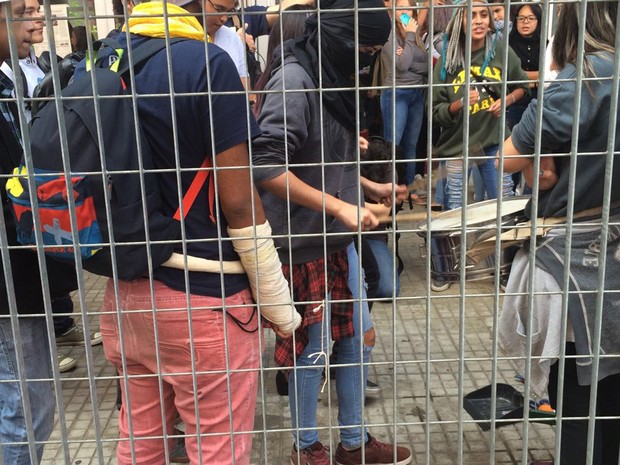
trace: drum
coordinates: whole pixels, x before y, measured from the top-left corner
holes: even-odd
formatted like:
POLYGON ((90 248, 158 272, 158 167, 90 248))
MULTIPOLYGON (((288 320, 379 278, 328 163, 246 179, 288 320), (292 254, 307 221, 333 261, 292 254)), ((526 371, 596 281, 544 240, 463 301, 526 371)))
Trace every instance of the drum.
MULTIPOLYGON (((466 209, 466 227, 465 238, 462 237, 462 209, 456 209, 442 213, 428 223, 424 222, 417 225, 420 230, 418 234, 428 240, 430 229, 431 250, 431 273, 433 278, 451 282, 460 280, 461 260, 460 254, 462 246, 466 247, 465 279, 469 281, 484 279, 494 276, 495 272, 495 249, 486 249, 490 252, 482 255, 468 252, 475 251, 476 244, 496 235, 497 231, 497 207, 498 201, 494 199, 470 205, 466 209)), ((515 226, 519 222, 523 221, 523 214, 526 204, 531 200, 529 196, 504 198, 501 203, 500 233, 515 226)), ((509 268, 515 253, 514 246, 502 251, 500 263, 500 272, 506 272, 509 268)), ((426 256, 426 245, 421 247, 422 256, 426 256)))

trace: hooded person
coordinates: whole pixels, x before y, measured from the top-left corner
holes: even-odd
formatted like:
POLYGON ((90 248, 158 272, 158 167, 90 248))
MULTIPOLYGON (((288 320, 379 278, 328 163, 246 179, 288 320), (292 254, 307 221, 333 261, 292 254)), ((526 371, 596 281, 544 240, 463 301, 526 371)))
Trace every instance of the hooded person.
POLYGON ((308 73, 317 89, 321 80, 323 89, 338 88, 352 88, 347 91, 323 91, 323 102, 330 113, 347 129, 354 130, 357 113, 355 109, 355 94, 353 76, 358 70, 356 63, 356 55, 358 56, 360 69, 371 64, 374 52, 379 51, 386 41, 391 27, 389 17, 385 11, 363 11, 373 3, 380 4, 374 1, 358 2, 359 19, 358 38, 356 43, 355 34, 354 11, 332 11, 345 8, 352 8, 352 2, 345 0, 325 1, 320 4, 321 11, 319 15, 311 15, 306 22, 306 33, 304 37, 285 44, 285 52, 290 51, 297 59, 302 68, 308 73), (321 32, 319 36, 319 20, 321 32))
MULTIPOLYGON (((290 458, 292 464, 331 464, 330 451, 319 442, 317 427, 317 405, 323 370, 327 366, 328 338, 329 333, 340 344, 336 364, 336 391, 338 399, 340 440, 334 462, 343 464, 375 463, 408 464, 412 457, 408 448, 383 443, 373 437, 362 427, 364 402, 369 360, 375 337, 360 274, 359 260, 350 231, 367 230, 377 226, 377 218, 363 206, 357 164, 355 77, 357 72, 386 41, 390 30, 390 20, 381 0, 337 0, 320 3, 318 12, 307 19, 305 37, 285 42, 277 53, 274 70, 266 86, 259 117, 262 133, 253 143, 253 177, 259 186, 266 214, 272 226, 281 261, 294 293, 297 310, 303 317, 303 322, 294 339, 278 340, 275 355, 278 366, 294 369, 287 371, 294 444, 290 458)), ((380 185, 388 199, 392 196, 392 183, 380 185)))

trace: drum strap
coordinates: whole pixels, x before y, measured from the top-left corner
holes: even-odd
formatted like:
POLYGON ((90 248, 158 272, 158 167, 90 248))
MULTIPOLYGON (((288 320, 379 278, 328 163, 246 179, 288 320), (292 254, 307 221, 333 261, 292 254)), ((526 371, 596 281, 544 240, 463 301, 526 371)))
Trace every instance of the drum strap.
MULTIPOLYGON (((494 236, 476 243, 466 252, 469 259, 476 263, 491 254, 495 253, 495 245, 497 240, 501 240, 501 249, 532 239, 532 226, 533 222, 530 220, 526 222, 519 223, 512 228, 502 233, 498 236, 494 236)), ((560 226, 567 226, 567 217, 550 217, 548 218, 538 218, 535 220, 537 237, 543 237, 547 235, 549 231, 560 226)), ((593 219, 601 216, 602 211, 602 207, 593 208, 585 210, 573 215, 573 220, 584 219, 593 219)), ((620 208, 620 202, 615 202, 610 207, 611 211, 620 208)))

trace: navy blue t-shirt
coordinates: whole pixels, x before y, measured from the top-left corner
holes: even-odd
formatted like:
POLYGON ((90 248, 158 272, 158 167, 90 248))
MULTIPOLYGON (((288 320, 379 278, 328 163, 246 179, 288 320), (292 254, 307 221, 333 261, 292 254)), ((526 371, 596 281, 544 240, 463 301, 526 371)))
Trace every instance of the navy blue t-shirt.
MULTIPOLYGON (((268 24, 266 19, 267 7, 258 5, 253 6, 248 6, 244 8, 244 13, 243 18, 240 11, 238 15, 240 23, 244 22, 248 24, 247 33, 255 38, 260 36, 269 34, 268 24)), ((224 25, 229 27, 234 26, 233 20, 230 17, 224 25)))
MULTIPOLYGON (((244 91, 235 66, 227 53, 213 44, 207 44, 209 60, 209 81, 207 75, 205 43, 193 39, 171 44, 172 73, 175 93, 194 95, 177 95, 174 99, 174 113, 178 137, 178 150, 181 169, 200 167, 206 157, 212 158, 214 153, 219 153, 260 135, 260 130, 248 107, 244 93, 223 95, 219 92, 244 91), (250 120, 250 135, 248 135, 248 116, 250 120)), ((166 51, 162 50, 147 61, 135 76, 136 95, 159 94, 163 96, 138 98, 138 108, 143 130, 152 148, 155 166, 159 169, 176 169, 172 111, 166 51)), ((195 201, 185 221, 186 246, 189 255, 215 260, 238 261, 230 240, 218 241, 218 227, 221 238, 227 238, 227 223, 223 215, 217 216, 217 226, 210 218, 207 183, 195 201)), ((246 275, 226 275, 224 280, 225 288, 222 293, 221 275, 217 273, 190 272, 189 277, 190 293, 216 297, 232 295, 248 287, 246 275)), ((173 216, 178 207, 177 172, 160 174, 160 185, 163 196, 164 213, 173 216)), ((175 290, 185 290, 184 271, 160 266, 154 273, 156 278, 175 290)), ((182 191, 186 192, 195 177, 195 170, 181 172, 182 191)), ((132 47, 138 47, 149 39, 142 36, 132 35, 132 47)), ((117 39, 121 45, 126 45, 126 37, 123 32, 117 39)), ((182 252, 180 244, 176 251, 182 252)))

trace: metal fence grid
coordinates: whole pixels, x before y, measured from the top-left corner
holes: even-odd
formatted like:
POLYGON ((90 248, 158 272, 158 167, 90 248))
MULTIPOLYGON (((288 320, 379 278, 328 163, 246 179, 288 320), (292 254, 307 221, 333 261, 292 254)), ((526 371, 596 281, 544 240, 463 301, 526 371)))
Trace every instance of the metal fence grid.
MULTIPOLYGON (((461 269, 459 278, 446 292, 431 292, 431 255, 432 224, 430 207, 413 206, 410 213, 406 204, 401 217, 408 213, 427 220, 401 220, 396 216, 389 234, 390 251, 396 259, 395 241, 404 266, 399 297, 373 303, 372 316, 377 335, 368 377, 382 388, 380 393, 366 396, 363 424, 375 435, 389 442, 395 441, 412 449, 414 464, 525 464, 537 460, 553 460, 561 446, 558 433, 562 427, 538 422, 528 412, 512 426, 502 426, 502 420, 492 420, 490 431, 483 431, 463 408, 464 396, 489 384, 506 383, 526 392, 531 388, 528 376, 537 358, 530 356, 521 359, 507 355, 500 345, 498 331, 499 315, 505 295, 500 282, 501 260, 492 261, 488 279, 472 281, 466 279, 466 269, 461 269), (525 375, 524 386, 514 380, 517 374, 525 375)), ((52 380, 57 404, 54 429, 46 444, 41 464, 99 464, 116 463, 115 451, 118 443, 117 381, 126 382, 105 359, 102 345, 86 346, 63 351, 78 361, 76 370, 61 375, 55 367, 52 380)), ((276 368, 273 362, 274 333, 265 329, 262 349, 254 426, 251 459, 252 464, 289 463, 292 440, 288 398, 277 395, 275 383, 276 368)), ((84 272, 79 274, 79 289, 73 296, 76 317, 82 321, 88 335, 98 331, 106 278, 84 272)), ((318 421, 320 439, 334 451, 339 442, 335 383, 330 381, 319 396, 318 421)), ((604 179, 605 200, 602 221, 602 258, 607 248, 606 240, 619 225, 609 213, 613 195, 612 178, 617 144, 612 130, 605 153, 608 163, 604 179)), ((614 128, 618 108, 619 58, 615 56, 612 100, 609 111, 610 128, 614 128)), ((569 244, 573 235, 571 197, 579 180, 576 163, 571 163, 567 236, 569 244)), ((544 11, 542 42, 548 38, 547 30, 552 30, 550 12, 563 2, 540 1, 544 11)), ((462 221, 459 230, 463 247, 454 252, 455 260, 466 261, 467 235, 473 231, 462 221)), ((587 464, 593 463, 595 409, 590 407, 587 464)), ((562 283, 563 329, 567 323, 570 276, 566 272, 562 283)), ((603 295, 615 295, 618 289, 605 289, 600 274, 596 318, 602 319, 603 295)), ((583 66, 585 24, 579 31, 578 68, 583 66)), ((0 236, 3 265, 8 265, 8 248, 5 233, 0 236)), ((580 95, 588 90, 578 85, 574 111, 576 118, 580 112, 580 95)), ((570 156, 578 151, 579 128, 575 125, 570 156)), ((498 234, 505 230, 499 220, 491 221, 487 229, 498 234)), ((362 105, 359 95, 368 90, 356 78, 357 108, 362 105)), ((46 317, 48 337, 54 339, 53 322, 49 311, 46 317)), ((440 159, 429 146, 427 159, 429 166, 440 159)), ((17 80, 17 104, 23 107, 22 84, 17 80)), ((582 15, 596 0, 579 2, 582 15)), ((14 330, 18 319, 12 304, 10 320, 14 330)), ((18 348, 18 370, 23 371, 25 362, 18 348)), ((491 409, 504 400, 494 394, 491 398, 491 409)), ((29 447, 34 452, 35 441, 29 424, 29 447)), ((432 110, 427 107, 428 128, 432 133, 432 110)), ((434 170, 428 178, 429 186, 441 175, 434 170)), ((565 357, 561 356, 559 380, 563 380, 565 357)), ((534 342, 531 336, 525 338, 525 347, 530 350, 534 342)), ((598 372, 599 356, 594 356, 594 377, 598 372)), ((527 295, 530 308, 536 296, 531 290, 527 295)), ((465 184, 464 197, 471 197, 471 186, 465 184)), ((531 253, 530 276, 534 271, 535 255, 531 253)), ((539 131, 542 123, 542 109, 536 118, 539 131)), ((430 21, 441 7, 430 8, 430 21)), ((52 18, 46 17, 47 33, 51 30, 52 18)), ((601 333, 600 324, 592 338, 597 341, 601 333)), ((464 165, 470 160, 469 150, 464 151, 464 165)), ((15 56, 15 44, 9 35, 9 44, 15 56)), ((27 131, 21 130, 24 143, 29 140, 27 131)), ((541 140, 537 137, 537 153, 541 154, 541 140)), ((20 114, 21 127, 26 127, 24 114, 20 114)), ((499 242, 493 255, 501 256, 499 242)), ((507 0, 505 7, 521 5, 507 0)), ((357 242, 368 233, 356 233, 357 242)), ((25 387, 26 379, 19 377, 20 387, 25 387)), ((422 86, 431 93, 433 83, 422 86)), ((43 272, 37 279, 47 280, 47 273, 43 272)), ((525 325, 532 328, 533 320, 531 316, 525 325)), ((14 19, 7 17, 6 23, 9 28, 14 19)), ((473 85, 468 75, 464 86, 473 85)), ((46 309, 52 306, 47 294, 46 309)), ((538 170, 540 159, 537 155, 535 165, 538 170)), ((470 0, 466 2, 470 13, 472 4, 470 0)), ((395 167, 398 163, 394 158, 390 163, 395 167)), ((359 156, 355 166, 360 171, 359 156)), ((54 343, 49 348, 55 356, 54 343)), ((43 246, 37 249, 42 257, 43 246)), ((204 98, 212 99, 210 91, 204 98)), ((466 57, 472 52, 467 46, 466 57)), ((44 11, 50 11, 46 1, 44 11)), ((560 409, 556 418, 563 417, 560 409)), ((52 34, 48 38, 53 47, 52 34)))

